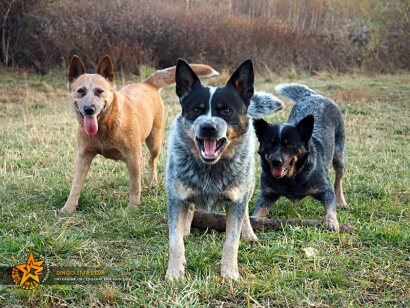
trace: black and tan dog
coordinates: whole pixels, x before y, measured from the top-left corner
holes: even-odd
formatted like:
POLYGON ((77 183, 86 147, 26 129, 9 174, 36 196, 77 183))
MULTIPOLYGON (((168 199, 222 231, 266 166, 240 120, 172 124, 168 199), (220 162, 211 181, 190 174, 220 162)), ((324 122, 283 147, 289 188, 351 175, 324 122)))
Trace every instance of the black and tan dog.
POLYGON ((241 64, 224 87, 209 87, 203 86, 196 75, 185 61, 179 59, 176 67, 176 91, 182 107, 182 112, 174 121, 169 139, 166 176, 169 232, 169 263, 166 276, 172 279, 183 275, 185 259, 183 236, 189 234, 195 207, 207 210, 217 210, 221 205, 226 205, 226 240, 222 255, 221 272, 224 278, 239 279, 237 257, 240 234, 245 240, 254 242, 258 240, 253 231, 249 221, 248 202, 254 191, 254 131, 250 117, 266 115, 282 108, 282 103, 268 93, 254 93, 253 83, 254 79, 252 62, 248 60, 241 64))
MULTIPOLYGON (((68 78, 71 103, 75 111, 79 125, 77 133, 77 152, 74 169, 74 174, 70 194, 62 210, 64 212, 73 212, 76 208, 85 179, 93 159, 98 154, 110 159, 125 161, 129 172, 129 209, 136 208, 140 203, 140 196, 141 186, 140 181, 142 169, 141 163, 142 145, 145 141, 150 153, 149 164, 150 169, 149 184, 155 184, 157 180, 157 160, 161 147, 163 133, 164 115, 164 105, 159 93, 161 87, 175 83, 175 67, 168 68, 156 71, 143 82, 127 85, 118 91, 114 88, 114 71, 112 62, 108 56, 103 57, 99 64, 96 74, 86 74, 83 62, 78 56, 74 56, 70 64, 68 78)), ((209 66, 201 64, 192 64, 193 69, 201 76, 212 76, 219 74, 209 66)))
POLYGON ((305 86, 296 84, 284 84, 277 87, 278 92, 296 103, 292 110, 287 123, 272 125, 261 119, 254 121, 255 130, 260 143, 259 154, 261 158, 262 169, 261 180, 261 191, 253 215, 260 217, 266 216, 273 203, 280 197, 284 196, 291 200, 296 201, 309 195, 322 202, 325 209, 324 224, 327 229, 338 232, 339 228, 336 213, 336 205, 341 206, 346 205, 342 187, 342 179, 345 168, 345 152, 344 148, 345 134, 342 116, 338 106, 331 100, 314 92, 305 86), (335 169, 336 177, 333 191, 330 179, 329 170, 331 163, 335 169))

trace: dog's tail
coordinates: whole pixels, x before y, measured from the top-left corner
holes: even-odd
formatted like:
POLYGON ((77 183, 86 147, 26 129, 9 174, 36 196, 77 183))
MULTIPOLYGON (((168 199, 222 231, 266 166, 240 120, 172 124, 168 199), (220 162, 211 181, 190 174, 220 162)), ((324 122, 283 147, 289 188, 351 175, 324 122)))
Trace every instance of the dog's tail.
POLYGON ((306 86, 299 84, 293 83, 289 83, 291 84, 281 84, 279 85, 275 88, 278 93, 283 96, 295 102, 299 101, 304 98, 314 95, 318 95, 318 94, 306 86))
POLYGON ((280 100, 270 93, 264 92, 255 92, 251 99, 250 104, 248 108, 247 114, 254 119, 261 118, 273 113, 282 109, 284 105, 280 100))
MULTIPOLYGON (((171 67, 156 71, 151 75, 143 82, 151 85, 156 88, 159 89, 167 85, 175 84, 175 79, 176 65, 171 67)), ((210 77, 217 76, 220 74, 216 70, 209 66, 205 64, 189 64, 192 69, 198 77, 210 77)))

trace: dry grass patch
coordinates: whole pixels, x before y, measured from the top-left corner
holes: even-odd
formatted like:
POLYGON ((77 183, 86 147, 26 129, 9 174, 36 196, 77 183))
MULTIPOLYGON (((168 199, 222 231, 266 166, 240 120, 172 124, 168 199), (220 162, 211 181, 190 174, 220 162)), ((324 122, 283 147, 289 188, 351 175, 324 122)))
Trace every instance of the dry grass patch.
MULTIPOLYGON (((217 306, 234 307, 250 305, 259 306, 408 306, 410 290, 408 285, 410 232, 410 199, 408 194, 410 165, 408 151, 410 90, 409 75, 341 76, 323 73, 317 76, 265 76, 256 78, 256 89, 273 92, 279 82, 298 82, 335 99, 339 103, 346 122, 347 138, 348 170, 345 184, 346 198, 350 207, 338 211, 339 222, 353 224, 358 232, 351 234, 337 234, 320 229, 285 226, 281 231, 258 232, 260 245, 241 243, 239 250, 239 265, 243 280, 237 283, 223 282, 219 276, 221 250, 225 235, 219 233, 194 231, 186 240, 187 271, 185 281, 171 283, 164 280, 168 254, 168 233, 165 188, 163 182, 151 190, 143 183, 142 204, 139 210, 127 213, 128 175, 124 164, 99 158, 94 161, 81 196, 79 210, 70 216, 58 213, 68 195, 72 174, 77 123, 67 97, 64 73, 41 76, 0 71, 0 97, 7 97, 14 92, 17 102, 0 103, 0 264, 10 266, 25 259, 31 249, 44 255, 50 264, 93 266, 116 266, 131 282, 127 284, 54 286, 44 285, 30 292, 14 287, 0 286, 0 299, 3 306, 168 306, 217 306), (305 257, 304 248, 315 248, 319 253, 312 257, 305 257)), ((270 213, 270 217, 283 218, 293 217, 318 218, 324 213, 319 203, 307 197, 299 205, 281 198, 270 213)), ((161 94, 166 104, 166 135, 172 120, 181 109, 173 87, 166 87, 161 94)), ((286 121, 292 105, 288 104, 285 109, 269 118, 274 123, 286 121)), ((159 177, 164 180, 166 139, 159 163, 159 177)), ((224 77, 203 82, 218 85, 225 83, 224 77)), ((250 206, 254 206, 258 188, 250 206)), ((132 77, 124 82, 140 78, 132 77)))

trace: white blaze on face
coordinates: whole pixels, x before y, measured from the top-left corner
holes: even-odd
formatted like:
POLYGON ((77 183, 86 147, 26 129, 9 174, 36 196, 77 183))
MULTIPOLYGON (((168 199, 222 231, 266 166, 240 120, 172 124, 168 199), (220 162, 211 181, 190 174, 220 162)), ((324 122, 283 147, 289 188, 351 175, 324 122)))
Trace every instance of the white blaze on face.
MULTIPOLYGON (((216 155, 217 141, 218 140, 212 139, 204 139, 203 143, 204 149, 204 153, 203 153, 206 158, 212 158, 216 155)), ((204 118, 212 118, 212 104, 211 104, 213 96, 217 88, 218 87, 208 87, 209 89, 209 95, 208 108, 209 108, 207 113, 204 118)))
POLYGON ((279 135, 281 139, 281 137, 282 131, 285 126, 287 125, 285 124, 279 124, 279 135))
POLYGON ((212 116, 212 106, 211 104, 213 96, 217 88, 218 87, 208 87, 209 89, 209 93, 210 95, 208 105, 209 103, 209 109, 207 115, 206 113, 206 117, 211 118, 212 116))

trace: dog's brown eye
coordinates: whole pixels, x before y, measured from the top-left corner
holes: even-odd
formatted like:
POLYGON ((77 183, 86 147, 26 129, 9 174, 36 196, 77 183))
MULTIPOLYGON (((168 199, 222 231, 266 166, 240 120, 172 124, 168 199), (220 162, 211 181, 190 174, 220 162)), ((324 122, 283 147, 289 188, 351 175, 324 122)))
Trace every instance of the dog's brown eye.
POLYGON ((85 89, 83 88, 79 88, 77 91, 77 93, 81 95, 82 96, 86 95, 85 94, 85 89))
POLYGON ((192 112, 193 110, 193 113, 197 114, 201 111, 200 110, 199 108, 193 108, 192 112))
POLYGON ((286 138, 283 142, 283 143, 286 147, 290 148, 294 145, 291 143, 290 143, 286 138))
POLYGON ((227 115, 231 113, 233 111, 229 108, 225 108, 222 110, 223 114, 227 115))
POLYGON ((103 92, 104 94, 104 90, 97 88, 99 89, 95 89, 94 92, 96 96, 100 96, 103 92))

